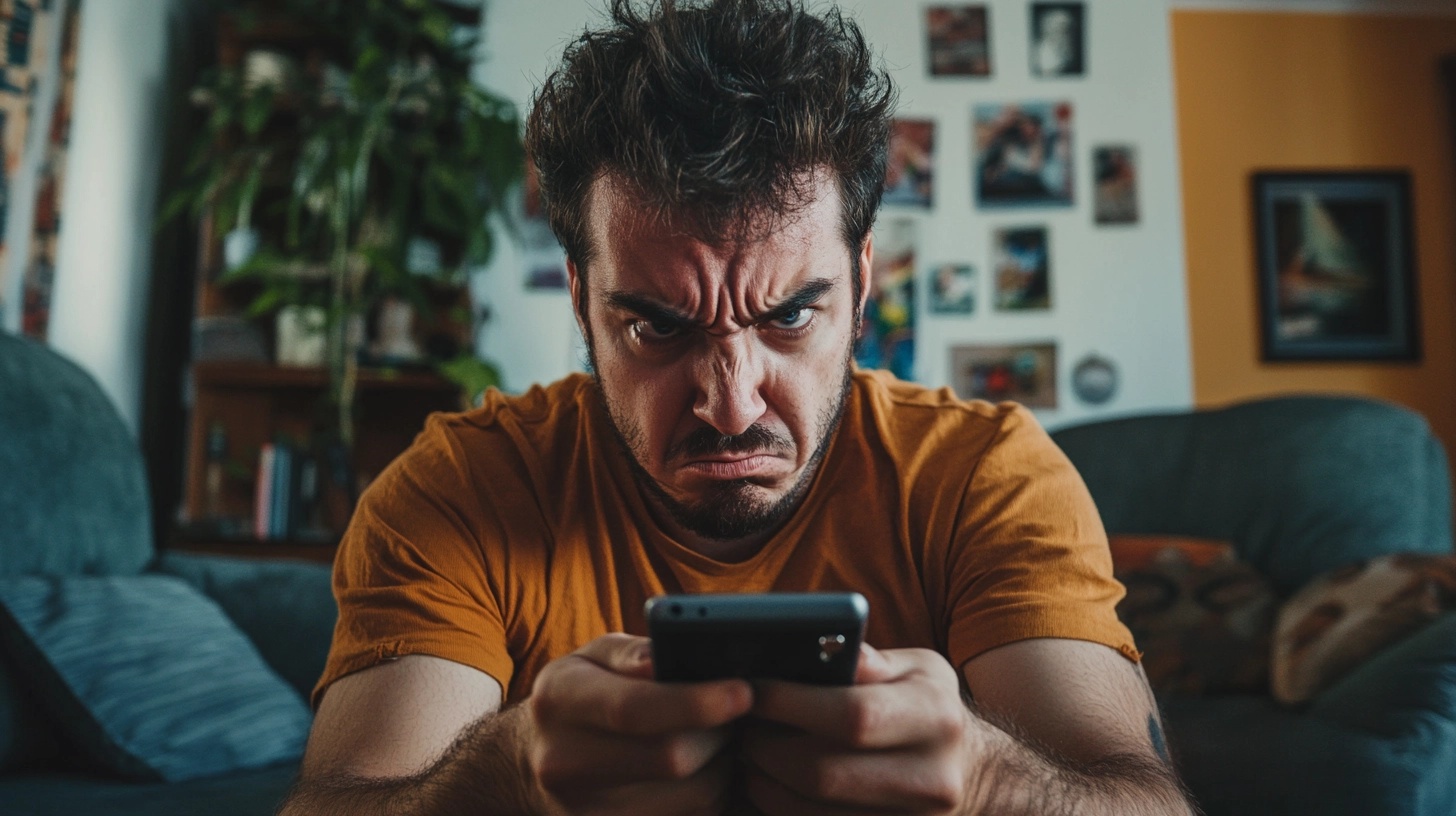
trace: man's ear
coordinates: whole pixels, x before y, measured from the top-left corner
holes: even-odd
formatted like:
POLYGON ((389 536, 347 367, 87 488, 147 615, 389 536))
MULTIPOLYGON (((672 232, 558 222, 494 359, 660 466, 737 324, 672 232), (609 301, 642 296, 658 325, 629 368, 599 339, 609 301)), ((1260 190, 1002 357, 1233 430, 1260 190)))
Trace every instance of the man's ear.
POLYGON ((873 253, 873 232, 865 237, 859 258, 860 296, 858 305, 859 313, 863 315, 871 290, 873 253))
POLYGON ((585 294, 582 290, 584 282, 573 259, 569 257, 565 260, 568 278, 568 287, 572 303, 573 312, 583 337, 589 336, 585 324, 584 304, 586 303, 585 294))

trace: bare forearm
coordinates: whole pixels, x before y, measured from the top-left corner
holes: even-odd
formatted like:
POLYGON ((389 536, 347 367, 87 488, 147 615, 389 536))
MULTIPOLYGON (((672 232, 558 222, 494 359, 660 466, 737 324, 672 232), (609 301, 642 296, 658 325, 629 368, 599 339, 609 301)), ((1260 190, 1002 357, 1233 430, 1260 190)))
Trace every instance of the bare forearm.
POLYGON ((973 780, 968 815, 975 814, 1062 816, 1189 816, 1195 813, 1173 771, 1163 762, 1151 756, 1135 754, 1114 755, 1091 763, 1062 762, 1031 748, 1027 744, 988 724, 986 728, 989 759, 973 780))
POLYGON ((505 816, 543 816, 551 812, 527 765, 524 723, 525 709, 518 706, 485 717, 469 728, 435 764, 421 773, 406 777, 377 779, 345 774, 304 774, 278 812, 278 816, 444 816, 448 814, 490 813, 505 816))

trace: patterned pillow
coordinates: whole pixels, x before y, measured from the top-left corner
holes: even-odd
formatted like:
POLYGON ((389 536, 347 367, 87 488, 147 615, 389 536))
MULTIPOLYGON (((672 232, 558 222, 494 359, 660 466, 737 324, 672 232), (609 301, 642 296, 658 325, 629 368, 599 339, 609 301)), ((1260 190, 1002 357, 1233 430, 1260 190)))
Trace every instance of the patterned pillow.
POLYGON ((146 574, 139 576, 0 579, 0 641, 46 708, 47 718, 91 761, 122 776, 143 780, 179 781, 298 759, 312 718, 300 695, 277 676, 216 605, 178 578, 146 574))
POLYGON ((1350 565, 1321 576, 1292 597, 1279 612, 1272 657, 1273 694, 1282 703, 1297 704, 1310 700, 1376 652, 1400 640, 1434 620, 1443 610, 1456 608, 1456 556, 1396 554, 1350 565))
POLYGON ((1121 535, 1109 537, 1115 572, 1128 591, 1117 612, 1144 653, 1143 665, 1153 689, 1159 693, 1201 694, 1266 691, 1268 683, 1268 647, 1276 601, 1270 585, 1251 567, 1238 559, 1228 543, 1178 537, 1121 535))

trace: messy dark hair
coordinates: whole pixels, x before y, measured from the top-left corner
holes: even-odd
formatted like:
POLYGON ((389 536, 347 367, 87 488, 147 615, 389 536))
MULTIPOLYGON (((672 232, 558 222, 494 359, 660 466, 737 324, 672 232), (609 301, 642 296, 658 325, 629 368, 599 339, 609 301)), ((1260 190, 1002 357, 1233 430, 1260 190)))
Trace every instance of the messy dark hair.
POLYGON ((566 48, 561 63, 538 91, 527 123, 526 145, 537 172, 545 211, 560 242, 583 274, 593 253, 585 215, 592 183, 605 176, 625 185, 648 214, 710 244, 749 240, 791 216, 815 197, 817 177, 826 172, 838 183, 843 240, 856 253, 873 225, 883 188, 895 89, 855 23, 833 9, 816 16, 795 0, 649 0, 641 11, 634 0, 611 0, 609 28, 584 33, 566 48))

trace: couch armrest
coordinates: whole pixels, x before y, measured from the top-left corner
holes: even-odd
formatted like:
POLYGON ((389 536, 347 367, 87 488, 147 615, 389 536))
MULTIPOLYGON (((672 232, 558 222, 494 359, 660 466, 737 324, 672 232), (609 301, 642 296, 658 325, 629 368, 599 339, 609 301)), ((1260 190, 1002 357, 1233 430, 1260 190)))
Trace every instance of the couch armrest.
POLYGON ((1456 725, 1456 613, 1447 613, 1416 633, 1379 653, 1314 699, 1309 708, 1310 715, 1355 729, 1387 738, 1407 737, 1429 732, 1432 726, 1449 729, 1456 725))
POLYGON ((332 594, 330 566, 297 561, 243 559, 165 551, 157 560, 152 569, 187 580, 217 603, 254 644, 266 662, 307 699, 325 664, 337 618, 337 607, 332 594))

